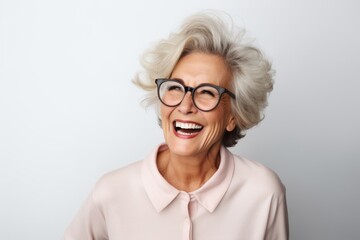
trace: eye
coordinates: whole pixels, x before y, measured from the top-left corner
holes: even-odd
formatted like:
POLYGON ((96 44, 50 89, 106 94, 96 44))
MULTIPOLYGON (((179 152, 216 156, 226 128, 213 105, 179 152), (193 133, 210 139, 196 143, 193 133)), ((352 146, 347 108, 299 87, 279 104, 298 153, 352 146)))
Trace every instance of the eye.
POLYGON ((182 87, 179 85, 170 85, 166 87, 167 91, 183 91, 182 87))
POLYGON ((204 89, 200 91, 202 92, 198 93, 202 95, 207 95, 213 97, 215 97, 215 93, 214 92, 209 90, 204 89))
POLYGON ((219 95, 218 91, 214 88, 210 86, 203 86, 198 89, 197 90, 196 94, 203 97, 210 98, 215 98, 219 95))

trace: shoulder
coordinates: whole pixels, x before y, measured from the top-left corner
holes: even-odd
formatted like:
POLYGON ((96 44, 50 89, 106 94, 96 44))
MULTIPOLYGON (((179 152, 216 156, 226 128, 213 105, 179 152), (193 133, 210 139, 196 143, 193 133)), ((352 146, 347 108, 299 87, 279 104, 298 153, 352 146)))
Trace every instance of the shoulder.
POLYGON ((128 165, 105 174, 99 179, 94 188, 92 193, 94 201, 101 202, 106 202, 118 200, 124 201, 124 196, 128 196, 126 199, 131 199, 133 197, 143 196, 144 192, 144 173, 143 169, 150 165, 156 168, 156 164, 153 164, 156 160, 157 153, 159 148, 163 147, 163 143, 152 150, 145 158, 141 160, 128 165))
POLYGON ((94 187, 92 192, 93 198, 95 202, 103 202, 109 199, 113 198, 117 195, 124 194, 136 188, 135 186, 139 187, 141 183, 141 179, 140 175, 142 163, 144 161, 139 161, 134 163, 133 163, 124 167, 114 170, 103 175, 97 182, 94 187))
POLYGON ((118 182, 118 180, 122 180, 126 179, 130 177, 134 177, 135 175, 139 174, 141 167, 143 161, 138 161, 136 162, 135 162, 125 166, 109 172, 105 174, 99 179, 98 184, 106 184, 111 183, 118 182))
POLYGON ((247 188, 254 192, 260 194, 276 196, 280 198, 285 195, 285 187, 277 174, 271 169, 260 163, 240 156, 234 155, 234 166, 235 164, 234 173, 234 182, 240 185, 244 188, 247 188))

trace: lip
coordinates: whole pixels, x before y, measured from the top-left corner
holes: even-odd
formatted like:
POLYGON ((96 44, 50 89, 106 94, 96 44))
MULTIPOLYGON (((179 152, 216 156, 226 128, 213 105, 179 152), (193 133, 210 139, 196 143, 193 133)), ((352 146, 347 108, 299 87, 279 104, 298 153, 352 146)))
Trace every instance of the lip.
POLYGON ((194 138, 199 135, 202 131, 202 128, 200 131, 190 134, 192 135, 188 135, 180 134, 180 133, 176 131, 175 124, 175 122, 189 123, 204 126, 201 124, 193 121, 181 120, 176 119, 175 121, 174 119, 172 126, 175 137, 176 135, 179 138, 186 139, 190 139, 194 138))

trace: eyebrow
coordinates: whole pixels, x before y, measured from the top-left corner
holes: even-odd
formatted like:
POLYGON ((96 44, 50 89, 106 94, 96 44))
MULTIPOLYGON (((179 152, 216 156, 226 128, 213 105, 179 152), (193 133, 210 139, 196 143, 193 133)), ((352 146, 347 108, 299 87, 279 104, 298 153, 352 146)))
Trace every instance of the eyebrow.
MULTIPOLYGON (((189 86, 185 84, 184 80, 180 78, 168 78, 169 80, 173 80, 178 81, 183 85, 186 87, 190 87, 189 86)), ((195 88, 199 86, 204 85, 216 86, 221 87, 221 86, 206 82, 205 82, 198 84, 192 88, 195 88)))
POLYGON ((180 81, 184 86, 185 84, 185 83, 183 79, 179 78, 169 78, 169 80, 173 80, 180 81))

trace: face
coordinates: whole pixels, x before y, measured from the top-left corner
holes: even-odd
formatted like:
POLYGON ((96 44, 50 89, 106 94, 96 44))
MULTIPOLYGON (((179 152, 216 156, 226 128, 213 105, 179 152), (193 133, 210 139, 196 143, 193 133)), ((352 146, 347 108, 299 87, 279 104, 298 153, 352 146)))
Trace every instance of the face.
MULTIPOLYGON (((162 128, 164 133, 165 140, 171 153, 182 156, 195 156, 201 154, 207 154, 213 149, 219 149, 225 131, 232 131, 235 127, 235 120, 230 109, 230 97, 227 93, 223 95, 218 106, 213 110, 209 112, 204 112, 196 108, 192 100, 190 92, 187 92, 183 100, 179 106, 173 107, 168 107, 162 104, 161 109, 162 128)), ((208 83, 229 89, 231 76, 229 71, 222 58, 216 55, 201 53, 192 53, 179 60, 172 73, 171 78, 181 79, 186 86, 195 87, 203 83, 208 83)))

